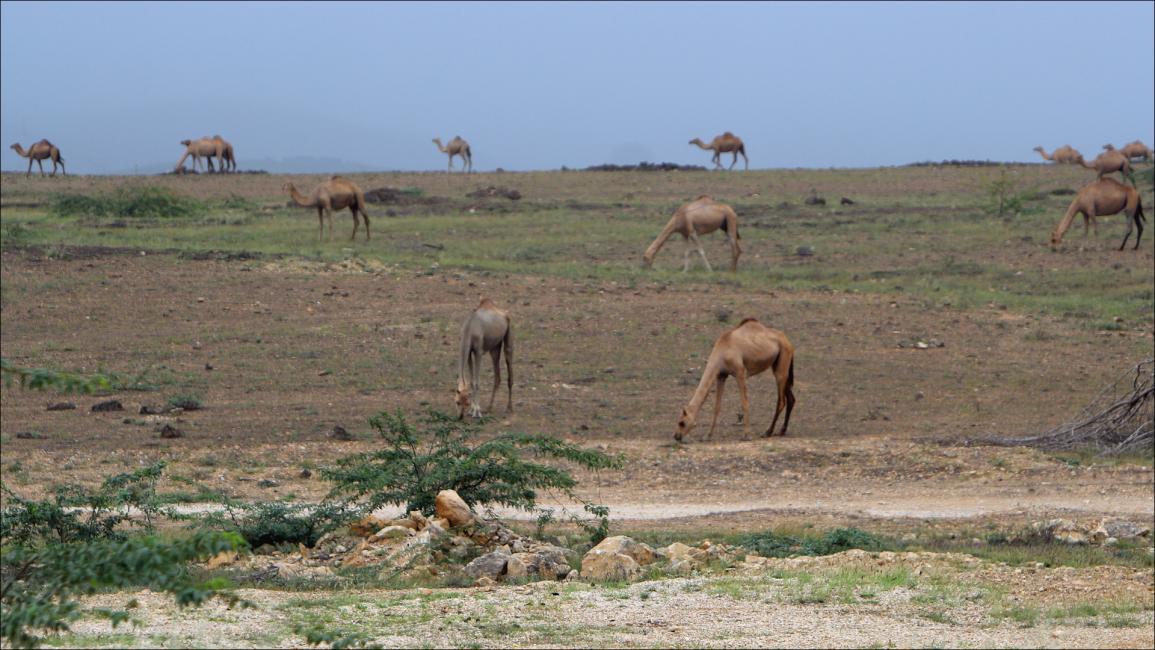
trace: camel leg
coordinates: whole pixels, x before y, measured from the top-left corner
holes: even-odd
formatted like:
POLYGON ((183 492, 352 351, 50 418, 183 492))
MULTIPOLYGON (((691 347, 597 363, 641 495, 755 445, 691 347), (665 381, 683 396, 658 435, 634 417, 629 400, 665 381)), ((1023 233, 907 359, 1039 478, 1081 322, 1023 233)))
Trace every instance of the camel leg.
POLYGON ((772 434, 779 415, 785 406, 785 414, 784 425, 780 435, 785 435, 795 400, 793 390, 792 355, 788 357, 784 356, 779 358, 778 365, 775 369, 775 374, 777 393, 777 402, 773 420, 764 435, 769 438, 772 434))
POLYGON ((747 387, 747 373, 743 365, 735 375, 738 385, 741 399, 743 427, 743 436, 748 438, 749 432, 749 405, 747 387))
POLYGON ((684 258, 683 273, 687 273, 690 266, 691 244, 689 238, 686 238, 686 246, 684 252, 684 258))
POLYGON ((733 151, 733 158, 732 163, 729 168, 731 171, 736 164, 738 154, 736 150, 734 153, 733 151))
POLYGON ((1123 251, 1126 244, 1133 230, 1137 227, 1138 231, 1134 248, 1137 249, 1143 232, 1143 227, 1140 213, 1137 209, 1134 213, 1127 215, 1127 222, 1128 228, 1124 238, 1118 250, 1123 251))
POLYGON ((26 177, 30 177, 31 168, 33 163, 33 158, 29 157, 28 169, 26 175, 26 177))
POLYGON ((513 380, 511 350, 511 338, 507 329, 507 334, 502 346, 502 350, 504 355, 507 372, 507 390, 508 394, 507 403, 507 413, 512 414, 513 410, 512 405, 512 390, 513 380))
POLYGON ((322 207, 318 207, 317 210, 319 222, 319 242, 324 240, 324 213, 322 207))
POLYGON ((499 345, 490 352, 494 370, 494 381, 490 401, 486 410, 492 413, 496 394, 500 386, 501 380, 500 358, 502 347, 499 345))
POLYGON ((716 383, 716 393, 715 406, 710 430, 706 439, 712 439, 716 426, 721 407, 724 388, 728 376, 724 374, 718 376, 716 383))
POLYGON ((358 213, 355 207, 351 205, 350 209, 354 222, 354 226, 350 241, 355 241, 356 236, 359 225, 358 213))
POLYGON ((362 207, 360 212, 365 228, 366 240, 368 241, 370 238, 370 230, 369 219, 367 214, 362 207))
POLYGON ((748 170, 748 158, 744 152, 740 152, 744 160, 744 168, 747 172, 748 170))
MULTIPOLYGON (((481 351, 480 346, 483 344, 479 341, 476 346, 472 347, 470 355, 471 385, 471 399, 476 400, 479 393, 480 375, 480 357, 481 351)), ((483 415, 478 401, 473 401, 471 408, 473 417, 479 418, 483 415)))
POLYGON ((42 162, 42 159, 37 159, 37 163, 41 177, 42 175, 43 177, 44 173, 42 162))
POLYGON ((707 259, 696 232, 691 231, 691 238, 699 253, 708 272, 712 272, 712 268, 707 259))

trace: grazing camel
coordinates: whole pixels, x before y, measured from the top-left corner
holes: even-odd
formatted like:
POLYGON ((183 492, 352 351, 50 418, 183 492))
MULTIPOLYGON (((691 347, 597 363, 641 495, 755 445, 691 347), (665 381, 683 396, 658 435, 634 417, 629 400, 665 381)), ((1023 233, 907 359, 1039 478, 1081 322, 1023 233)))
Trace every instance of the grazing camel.
POLYGON ((471 172, 472 168, 471 150, 469 144, 459 136, 455 136, 447 146, 442 146, 440 138, 434 138, 433 141, 439 150, 443 153, 448 154, 449 158, 448 171, 453 170, 452 163, 454 155, 462 156, 463 164, 463 172, 471 172))
POLYGON ((1144 216, 1139 192, 1134 188, 1118 182, 1111 178, 1101 178, 1095 182, 1084 186, 1077 194, 1059 223, 1052 232, 1051 239, 1052 248, 1057 248, 1061 243, 1064 234, 1070 227, 1075 216, 1081 212, 1084 217, 1085 229, 1088 221, 1094 224, 1097 236, 1096 217, 1101 216, 1110 216, 1123 211, 1127 218, 1128 230, 1118 250, 1122 251, 1134 228, 1138 229, 1134 249, 1138 248, 1142 236, 1144 216))
POLYGON ((481 407, 472 399, 479 389, 481 356, 487 352, 491 357, 494 369, 494 383, 487 411, 492 412, 494 400, 501 382, 500 359, 504 350, 507 373, 507 384, 508 390, 507 413, 512 413, 512 336, 511 321, 507 312, 500 309, 488 298, 482 298, 478 306, 465 321, 462 330, 460 348, 459 373, 456 391, 456 402, 459 413, 459 419, 463 419, 467 409, 472 417, 479 418, 482 414, 481 407))
POLYGON ((366 239, 370 239, 370 227, 369 218, 365 210, 366 202, 362 190, 355 184, 340 176, 334 176, 316 187, 308 198, 300 194, 292 182, 284 184, 283 189, 289 193, 293 201, 301 207, 316 207, 320 223, 319 240, 323 239, 325 217, 328 217, 329 237, 331 241, 333 225, 332 211, 349 208, 353 216, 354 226, 351 240, 355 240, 358 227, 358 212, 364 222, 366 239))
POLYGON ((676 233, 681 234, 686 242, 683 272, 687 272, 690 266, 691 246, 696 248, 708 271, 713 272, 700 243, 699 236, 710 233, 721 228, 726 235, 727 242, 731 249, 731 271, 735 271, 741 251, 739 238, 737 215, 730 206, 715 201, 707 195, 701 195, 694 201, 679 207, 659 235, 643 254, 643 267, 651 267, 654 258, 669 237, 676 233))
POLYGON ((764 435, 771 436, 780 413, 785 405, 785 417, 781 435, 785 436, 795 400, 793 392, 794 374, 793 368, 794 348, 783 332, 763 325, 754 318, 745 318, 737 327, 724 331, 717 339, 709 356, 698 386, 686 407, 682 409, 674 436, 679 443, 693 428, 700 408, 716 382, 717 388, 712 424, 707 439, 712 437, 720 411, 725 381, 731 375, 736 378, 740 391, 742 406, 742 419, 744 435, 749 435, 749 405, 746 382, 747 378, 757 375, 768 369, 773 369, 777 387, 777 404, 773 420, 764 435))
POLYGON ((42 175, 44 175, 42 160, 49 159, 53 162, 53 167, 51 176, 55 176, 58 163, 63 175, 66 175, 64 161, 58 148, 45 138, 31 146, 26 152, 19 143, 12 144, 11 148, 19 155, 29 160, 28 170, 25 177, 30 176, 32 161, 36 162, 42 175))
POLYGON ((212 141, 221 143, 220 171, 226 171, 235 172, 236 168, 236 164, 233 145, 224 139, 219 135, 213 135, 212 141))
POLYGON ((1083 155, 1069 145, 1063 145, 1057 149, 1049 156, 1041 145, 1032 149, 1037 152, 1046 160, 1061 164, 1081 164, 1083 161, 1083 155))
POLYGON ((1084 168, 1096 170, 1098 179, 1102 180, 1105 174, 1119 172, 1135 186, 1135 181, 1131 171, 1130 160, 1122 153, 1114 149, 1113 145, 1106 145, 1107 149, 1089 164, 1081 160, 1081 164, 1084 168))
POLYGON ((704 143, 698 138, 691 140, 689 144, 696 145, 700 148, 713 151, 712 161, 716 164, 716 169, 721 169, 720 156, 723 153, 733 153, 733 161, 729 168, 731 170, 736 163, 738 155, 741 154, 745 162, 745 169, 748 170, 748 160, 745 150, 743 141, 732 133, 727 131, 722 135, 715 138, 708 144, 704 143))
MULTIPOLYGON (((1142 141, 1136 140, 1124 146, 1120 151, 1129 161, 1138 159, 1148 163, 1155 157, 1155 151, 1145 145, 1142 141)), ((1102 147, 1106 150, 1114 150, 1114 146, 1109 144, 1102 147)))
MULTIPOLYGON (((206 137, 193 140, 183 140, 179 143, 187 148, 173 171, 184 172, 184 162, 189 156, 193 158, 195 172, 200 156, 205 158, 209 173, 215 171, 212 164, 212 157, 223 159, 225 141, 206 137)), ((225 165, 222 161, 222 170, 225 165)))

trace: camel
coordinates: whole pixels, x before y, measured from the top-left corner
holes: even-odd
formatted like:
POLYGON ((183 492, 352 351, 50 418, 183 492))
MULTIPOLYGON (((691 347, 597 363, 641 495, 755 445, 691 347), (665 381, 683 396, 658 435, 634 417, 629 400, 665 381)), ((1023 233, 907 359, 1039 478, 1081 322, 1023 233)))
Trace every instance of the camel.
POLYGON ((512 413, 512 336, 511 321, 507 312, 500 309, 488 298, 482 298, 478 306, 464 322, 461 335, 459 373, 456 391, 456 402, 459 413, 459 419, 463 419, 467 410, 473 418, 480 418, 482 414, 480 407, 472 398, 479 390, 481 356, 486 353, 491 356, 495 374, 491 398, 485 411, 492 412, 494 400, 501 382, 500 359, 504 350, 507 373, 508 400, 506 413, 512 413))
POLYGON ((1041 145, 1032 149, 1037 152, 1046 160, 1061 164, 1081 164, 1083 161, 1083 155, 1069 145, 1063 145, 1057 149, 1049 156, 1041 145))
POLYGON ((721 169, 720 156, 723 153, 733 153, 733 161, 729 168, 731 170, 736 163, 738 155, 741 154, 745 162, 745 169, 748 170, 748 159, 745 152, 743 141, 732 133, 727 131, 722 135, 714 138, 712 142, 708 144, 704 143, 698 138, 691 140, 689 144, 696 145, 700 148, 713 151, 712 161, 716 164, 716 169, 721 169))
POLYGON ((1105 174, 1119 172, 1135 186, 1135 182, 1132 173, 1129 159, 1122 153, 1114 149, 1113 145, 1106 145, 1110 149, 1107 149, 1089 164, 1084 161, 1079 162, 1084 168, 1096 170, 1098 179, 1102 180, 1105 174))
POLYGON ((1110 216, 1123 211, 1127 218, 1128 230, 1118 250, 1122 251, 1134 228, 1138 229, 1134 249, 1138 248, 1142 236, 1144 216, 1139 192, 1134 188, 1118 182, 1111 178, 1101 178, 1095 182, 1084 186, 1077 194, 1059 223, 1052 232, 1051 239, 1052 248, 1057 248, 1061 243, 1064 234, 1070 227, 1075 216, 1082 212, 1086 229, 1087 222, 1094 224, 1097 236, 1097 228, 1096 217, 1101 216, 1110 216))
MULTIPOLYGON (((1139 159, 1145 162, 1150 162, 1155 156, 1155 151, 1145 145, 1142 141, 1136 140, 1124 146, 1120 151, 1129 161, 1139 159)), ((1114 146, 1109 144, 1102 147, 1106 150, 1114 150, 1114 146)))
POLYGON ((704 263, 707 271, 713 272, 701 245, 698 235, 705 235, 721 228, 725 234, 731 249, 731 271, 735 271, 741 251, 739 238, 737 215, 730 206, 714 201, 709 195, 700 195, 696 200, 679 207, 659 235, 643 254, 643 267, 647 268, 651 266, 654 258, 669 237, 676 233, 682 235, 687 244, 685 250, 683 272, 687 272, 690 266, 691 246, 696 248, 704 263))
POLYGON ((292 182, 284 184, 283 189, 289 193, 293 201, 301 207, 316 207, 320 223, 319 240, 323 239, 325 217, 328 217, 329 237, 331 241, 333 225, 332 211, 349 208, 353 216, 354 226, 351 241, 355 239, 358 227, 358 212, 364 222, 366 239, 370 239, 370 227, 369 218, 365 210, 366 202, 362 190, 355 184, 340 176, 334 176, 316 187, 308 198, 300 194, 292 182))
POLYGON ((236 164, 233 145, 224 139, 219 135, 213 135, 212 141, 221 143, 221 148, 220 171, 228 171, 235 172, 236 168, 236 164))
POLYGON ((453 157, 457 155, 461 156, 463 163, 463 171, 467 172, 471 172, 472 168, 472 162, 470 145, 459 136, 455 136, 446 146, 442 146, 440 138, 434 138, 433 141, 439 150, 443 153, 448 154, 449 158, 448 171, 453 169, 452 165, 453 157))
POLYGON ((64 161, 58 148, 45 138, 31 146, 26 152, 19 143, 12 144, 11 148, 19 155, 29 160, 28 170, 25 177, 30 176, 32 161, 36 162, 40 171, 40 176, 44 175, 42 160, 49 159, 53 162, 52 178, 56 173, 56 168, 59 163, 62 175, 66 175, 64 161))
POLYGON ((225 141, 216 139, 205 137, 194 140, 183 140, 179 143, 187 148, 173 171, 184 172, 183 164, 189 156, 193 157, 195 172, 200 156, 205 158, 209 173, 215 171, 212 164, 212 157, 222 159, 221 167, 223 172, 224 165, 223 158, 225 141))
POLYGON ((693 428, 699 411, 716 382, 717 388, 712 424, 707 439, 712 438, 720 411, 725 381, 731 375, 736 378, 740 391, 742 406, 742 419, 744 435, 749 436, 749 405, 746 380, 771 368, 777 382, 777 403, 773 420, 763 436, 771 437, 779 415, 785 405, 785 419, 780 435, 785 435, 795 400, 793 392, 794 374, 793 366, 794 348, 783 332, 763 325, 754 318, 744 318, 738 326, 723 332, 717 339, 709 356, 698 386, 686 407, 682 409, 674 436, 679 443, 693 428))

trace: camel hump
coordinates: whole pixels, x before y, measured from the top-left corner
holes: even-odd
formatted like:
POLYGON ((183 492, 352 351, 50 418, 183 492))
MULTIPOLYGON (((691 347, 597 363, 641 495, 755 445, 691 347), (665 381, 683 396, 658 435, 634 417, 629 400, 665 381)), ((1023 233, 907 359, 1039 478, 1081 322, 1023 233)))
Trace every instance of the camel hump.
POLYGON ((702 194, 698 196, 696 200, 700 201, 703 200, 712 200, 711 196, 707 194, 702 194))
POLYGON ((745 324, 751 322, 759 323, 757 322, 759 322, 757 318, 751 317, 746 317, 739 323, 738 327, 740 327, 745 324))
POLYGON ((723 133, 723 137, 726 138, 733 138, 735 137, 733 133, 728 131, 727 131, 723 133))
POLYGON ((343 177, 339 175, 333 175, 330 180, 339 181, 344 181, 347 180, 343 177))

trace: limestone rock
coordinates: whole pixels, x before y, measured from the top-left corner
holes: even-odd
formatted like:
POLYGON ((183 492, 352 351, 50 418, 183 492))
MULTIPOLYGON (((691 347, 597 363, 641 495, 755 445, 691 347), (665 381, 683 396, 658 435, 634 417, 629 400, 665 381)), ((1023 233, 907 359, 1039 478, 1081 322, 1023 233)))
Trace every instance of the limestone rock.
POLYGON ((507 579, 520 579, 528 577, 529 573, 528 566, 521 558, 524 554, 519 553, 508 558, 505 568, 505 574, 507 579))
POLYGON ((640 568, 638 564, 631 556, 595 548, 588 551, 582 559, 580 576, 585 579, 601 581, 620 580, 627 580, 639 572, 640 568))
POLYGON ((437 516, 446 519, 452 527, 464 527, 474 522, 473 515, 468 506, 454 490, 443 490, 436 496, 435 505, 437 516))
POLYGON ((506 570, 506 566, 511 556, 509 554, 496 551, 476 558, 464 567, 464 572, 468 575, 474 578, 478 578, 487 577, 494 580, 498 579, 506 570))
POLYGON ((401 539, 415 534, 414 530, 408 527, 397 525, 388 525, 379 530, 368 539, 373 542, 377 542, 385 540, 401 539))
POLYGON ((647 545, 636 541, 626 536, 615 536, 606 538, 591 550, 598 550, 630 556, 640 567, 654 562, 655 556, 653 549, 647 545))
POLYGON ((367 537, 387 526, 391 525, 392 521, 371 515, 367 515, 360 520, 349 525, 349 531, 354 535, 360 537, 367 537))

